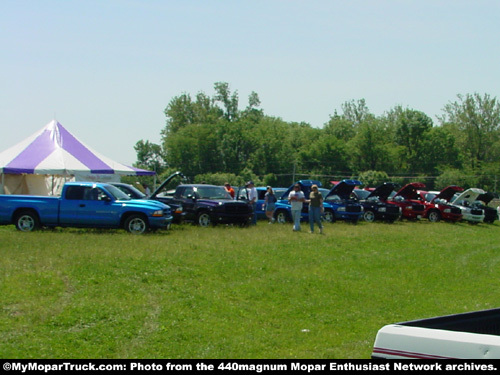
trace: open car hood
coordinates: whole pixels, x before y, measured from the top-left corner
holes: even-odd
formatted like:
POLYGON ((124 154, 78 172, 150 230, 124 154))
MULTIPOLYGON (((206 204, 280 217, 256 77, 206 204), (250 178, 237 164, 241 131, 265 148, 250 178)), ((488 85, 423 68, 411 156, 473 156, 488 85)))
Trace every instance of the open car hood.
POLYGON ((154 199, 173 178, 177 176, 181 176, 184 180, 185 178, 185 177, 181 172, 177 171, 168 177, 167 178, 151 195, 150 199, 154 199))
POLYGON ((444 200, 448 202, 452 199, 455 194, 455 193, 463 191, 463 188, 456 186, 452 185, 445 188, 438 194, 436 195, 432 201, 434 201, 438 199, 440 199, 444 200))
POLYGON ((380 185, 373 190, 367 198, 374 197, 378 197, 381 201, 386 201, 396 186, 396 184, 392 183, 382 183, 384 184, 380 185))
POLYGON ((477 197, 481 195, 487 193, 483 190, 478 188, 471 188, 466 190, 456 197, 453 201, 454 202, 464 201, 472 204, 473 202, 477 200, 477 197))
POLYGON ((347 180, 343 180, 334 186, 329 192, 325 198, 325 199, 330 196, 334 195, 338 195, 340 198, 344 199, 348 199, 353 190, 356 186, 362 185, 362 182, 361 182, 357 180, 345 179, 347 180))
POLYGON ((396 194, 395 196, 401 196, 406 199, 408 200, 413 199, 419 199, 419 195, 417 191, 418 190, 422 190, 426 188, 425 184, 418 182, 413 182, 415 183, 410 183, 401 188, 396 194))
POLYGON ((495 197, 495 195, 494 194, 490 192, 485 192, 487 193, 481 194, 475 199, 484 202, 485 205, 488 205, 495 197))

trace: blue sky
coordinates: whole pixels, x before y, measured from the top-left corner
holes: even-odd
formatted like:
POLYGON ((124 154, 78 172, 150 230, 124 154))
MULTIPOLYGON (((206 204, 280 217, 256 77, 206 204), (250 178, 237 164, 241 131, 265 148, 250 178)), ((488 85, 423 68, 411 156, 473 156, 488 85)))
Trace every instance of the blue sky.
POLYGON ((238 91, 241 109, 247 105, 248 94, 258 92, 264 113, 290 121, 303 121, 320 128, 344 102, 364 98, 370 110, 378 116, 398 105, 423 111, 435 120, 447 103, 456 100, 457 94, 478 93, 500 98, 500 0, 392 0, 282 0, 164 0, 66 0, 0 0, 0 75, 0 151, 5 150, 41 128, 54 118, 82 141, 95 150, 122 163, 130 164, 135 161, 134 144, 141 139, 159 143, 161 130, 165 125, 164 109, 172 98, 183 93, 194 95, 200 91, 212 96, 214 82, 228 82, 232 91, 238 91))

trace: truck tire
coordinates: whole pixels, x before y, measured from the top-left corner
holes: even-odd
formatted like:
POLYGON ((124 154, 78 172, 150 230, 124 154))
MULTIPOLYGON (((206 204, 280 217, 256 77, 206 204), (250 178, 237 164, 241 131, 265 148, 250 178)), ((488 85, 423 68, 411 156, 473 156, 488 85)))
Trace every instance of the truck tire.
POLYGON ((428 219, 429 221, 434 223, 439 221, 440 219, 440 213, 437 211, 434 210, 430 211, 428 215, 428 219))
POLYGON ((363 215, 363 217, 364 221, 369 222, 371 222, 370 223, 375 221, 375 215, 374 211, 370 210, 366 210, 363 215))
POLYGON ((198 225, 201 227, 208 227, 213 224, 209 213, 205 211, 201 211, 203 212, 198 213, 197 220, 198 225))
POLYGON ((40 222, 37 214, 33 211, 29 210, 25 210, 18 213, 15 218, 15 226, 19 231, 28 232, 34 231, 40 228, 40 222))
POLYGON ((146 218, 142 215, 134 214, 135 215, 131 215, 125 220, 124 229, 130 233, 135 234, 141 234, 145 233, 148 229, 149 225, 146 218))
POLYGON ((291 221, 290 217, 286 211, 284 210, 277 210, 275 214, 275 219, 277 223, 283 224, 291 221))
POLYGON ((330 223, 334 223, 335 221, 335 215, 333 211, 328 209, 324 211, 324 221, 330 223))

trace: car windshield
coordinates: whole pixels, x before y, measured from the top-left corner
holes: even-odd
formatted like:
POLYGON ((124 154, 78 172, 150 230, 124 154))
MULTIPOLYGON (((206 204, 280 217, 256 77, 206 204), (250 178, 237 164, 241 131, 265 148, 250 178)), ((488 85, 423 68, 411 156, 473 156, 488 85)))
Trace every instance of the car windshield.
POLYGON ((116 187, 112 185, 106 185, 106 189, 115 199, 116 200, 130 200, 131 198, 126 194, 122 191, 116 187))
POLYGON ((354 193, 359 200, 366 200, 371 193, 371 192, 364 190, 356 190, 354 193))
POLYGON ((115 185, 113 185, 123 192, 132 199, 142 199, 146 197, 146 195, 137 189, 133 186, 115 185))
POLYGON ((335 194, 333 195, 331 195, 326 198, 327 201, 341 201, 341 200, 340 196, 339 196, 335 194))
POLYGON ((227 199, 232 200, 231 196, 230 195, 224 188, 225 187, 211 186, 199 186, 194 188, 195 191, 198 197, 202 199, 227 199))
POLYGON ((425 194, 425 199, 427 202, 431 202, 436 196, 437 195, 432 193, 429 193, 425 194))

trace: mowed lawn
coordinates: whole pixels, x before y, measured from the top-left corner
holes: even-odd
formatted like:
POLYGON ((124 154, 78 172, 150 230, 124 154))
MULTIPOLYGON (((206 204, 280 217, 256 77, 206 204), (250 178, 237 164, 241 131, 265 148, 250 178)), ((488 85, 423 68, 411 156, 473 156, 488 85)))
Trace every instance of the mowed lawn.
POLYGON ((377 331, 386 324, 421 318, 498 307, 500 299, 500 225, 432 223, 425 220, 419 222, 328 224, 324 235, 310 234, 304 223, 303 232, 294 233, 290 224, 283 225, 260 222, 252 228, 227 227, 201 228, 190 225, 174 226, 171 231, 135 236, 122 231, 60 229, 21 234, 12 226, 0 227, 0 358, 316 358, 340 359, 369 358, 377 331))

